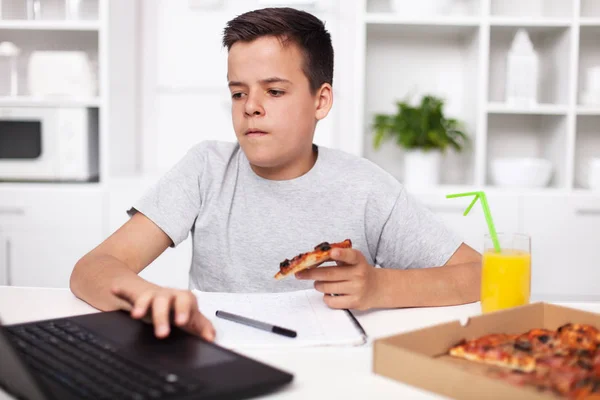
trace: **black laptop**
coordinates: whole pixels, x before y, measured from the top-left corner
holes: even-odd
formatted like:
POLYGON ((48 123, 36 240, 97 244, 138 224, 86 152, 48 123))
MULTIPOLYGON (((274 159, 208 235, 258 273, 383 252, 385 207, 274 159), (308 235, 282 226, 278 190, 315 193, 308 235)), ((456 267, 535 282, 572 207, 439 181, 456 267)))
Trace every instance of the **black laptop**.
POLYGON ((133 319, 125 311, 111 311, 72 317, 0 326, 0 386, 15 397, 34 400, 107 399, 151 400, 156 399, 242 399, 272 392, 291 382, 293 375, 228 350, 174 327, 166 339, 155 338, 152 325, 133 319))

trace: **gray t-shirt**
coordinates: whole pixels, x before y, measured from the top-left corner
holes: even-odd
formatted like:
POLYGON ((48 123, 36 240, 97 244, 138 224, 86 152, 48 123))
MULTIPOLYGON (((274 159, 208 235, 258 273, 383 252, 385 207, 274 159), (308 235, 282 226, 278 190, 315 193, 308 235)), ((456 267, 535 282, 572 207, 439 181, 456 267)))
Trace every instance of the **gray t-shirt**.
POLYGON ((232 292, 277 292, 311 288, 314 282, 297 280, 292 276, 279 280, 273 279, 282 260, 313 249, 320 242, 339 242, 350 238, 354 247, 361 251, 372 266, 401 269, 442 266, 463 242, 426 208, 414 199, 396 179, 369 160, 329 148, 319 147, 317 161, 310 171, 295 179, 280 181, 267 180, 255 174, 238 143, 207 141, 196 145, 141 198, 128 213, 142 212, 165 232, 176 246, 192 234, 193 254, 190 272, 190 289, 232 292))

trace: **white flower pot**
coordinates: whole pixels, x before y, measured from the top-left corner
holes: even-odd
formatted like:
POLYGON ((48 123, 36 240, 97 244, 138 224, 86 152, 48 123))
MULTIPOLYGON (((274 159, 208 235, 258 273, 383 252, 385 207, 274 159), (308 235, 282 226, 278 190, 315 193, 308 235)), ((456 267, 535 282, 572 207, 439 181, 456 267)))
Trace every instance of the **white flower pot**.
POLYGON ((415 188, 430 187, 438 185, 440 181, 441 152, 433 150, 427 152, 419 150, 406 151, 404 164, 405 168, 404 177, 404 184, 411 188, 415 188))

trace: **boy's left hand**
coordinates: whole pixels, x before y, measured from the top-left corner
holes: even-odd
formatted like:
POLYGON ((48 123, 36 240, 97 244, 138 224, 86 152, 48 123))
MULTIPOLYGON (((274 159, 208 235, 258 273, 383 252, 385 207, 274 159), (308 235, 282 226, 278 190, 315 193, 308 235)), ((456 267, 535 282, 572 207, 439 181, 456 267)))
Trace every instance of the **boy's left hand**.
POLYGON ((331 257, 338 265, 316 268, 299 272, 295 275, 297 279, 308 280, 315 280, 314 286, 316 290, 325 294, 324 301, 331 308, 364 310, 374 308, 377 294, 379 271, 368 263, 364 256, 358 249, 340 249, 332 249, 331 257))

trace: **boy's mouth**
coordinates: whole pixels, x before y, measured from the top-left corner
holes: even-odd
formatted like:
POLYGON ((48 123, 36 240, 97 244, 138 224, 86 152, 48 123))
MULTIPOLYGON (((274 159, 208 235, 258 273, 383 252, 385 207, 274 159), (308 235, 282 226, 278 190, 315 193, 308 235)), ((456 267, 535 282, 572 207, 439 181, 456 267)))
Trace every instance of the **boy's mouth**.
POLYGON ((267 132, 257 129, 248 129, 245 133, 246 136, 256 137, 266 135, 267 133, 267 132))

